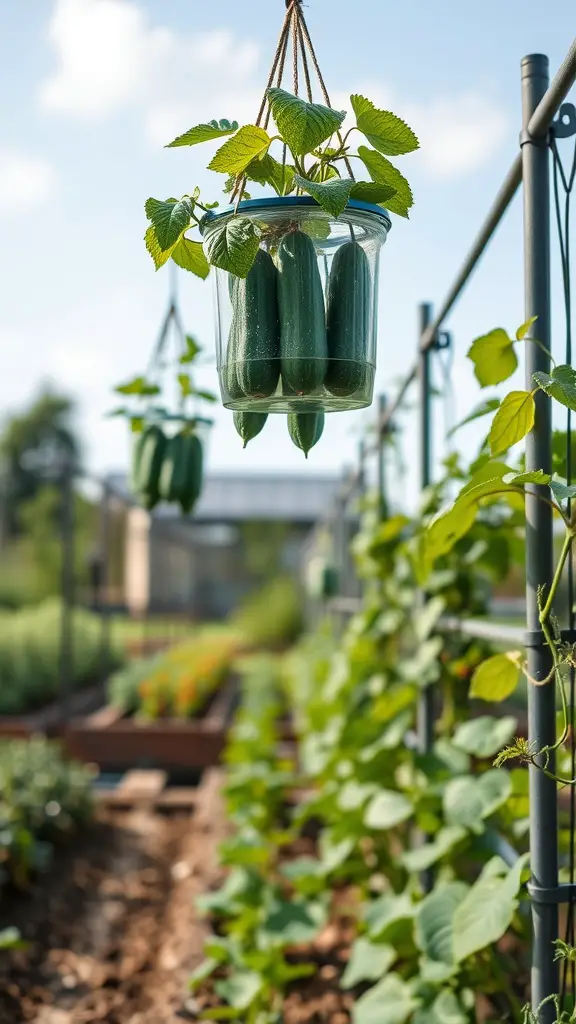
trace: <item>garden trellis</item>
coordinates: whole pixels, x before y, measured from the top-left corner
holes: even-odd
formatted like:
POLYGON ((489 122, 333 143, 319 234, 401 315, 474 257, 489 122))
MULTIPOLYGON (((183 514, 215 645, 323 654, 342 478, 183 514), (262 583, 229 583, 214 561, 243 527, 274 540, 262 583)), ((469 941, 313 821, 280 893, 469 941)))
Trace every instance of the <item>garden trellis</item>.
MULTIPOLYGON (((528 676, 542 684, 528 686, 528 744, 530 750, 547 751, 530 763, 530 857, 532 880, 529 886, 533 927, 531 996, 534 1019, 546 1024, 557 1019, 554 997, 576 992, 574 958, 565 960, 561 977, 554 944, 559 937, 559 906, 567 903, 566 944, 574 946, 576 887, 576 789, 570 788, 570 839, 567 863, 568 881, 559 883, 557 780, 540 770, 544 762, 553 776, 556 748, 556 694, 551 653, 543 628, 543 611, 540 594, 553 586, 553 510, 543 497, 550 489, 534 481, 552 472, 552 426, 549 396, 554 397, 555 378, 551 376, 551 299, 550 222, 553 209, 559 237, 566 322, 565 364, 572 365, 570 283, 570 197, 576 175, 576 162, 565 172, 561 160, 562 140, 576 136, 576 112, 572 104, 564 102, 576 78, 576 40, 550 85, 547 57, 539 54, 528 55, 521 61, 522 121, 519 152, 447 296, 435 317, 428 303, 421 306, 417 358, 394 396, 381 402, 372 439, 360 446, 360 467, 345 480, 332 520, 337 562, 343 581, 340 596, 331 603, 336 613, 349 616, 358 606, 345 544, 349 528, 349 504, 364 492, 365 459, 377 456, 379 497, 383 496, 383 446, 412 384, 419 384, 420 484, 423 490, 432 482, 431 411, 432 407, 431 360, 447 340, 441 328, 462 293, 521 184, 523 193, 525 322, 517 337, 526 343, 526 389, 534 396, 535 420, 526 437, 525 470, 534 480, 525 481, 527 631, 485 622, 451 619, 442 620, 441 629, 500 643, 514 643, 526 649, 528 676), (553 159, 553 183, 549 171, 553 159)), ((434 688, 428 685, 420 698, 416 740, 423 754, 431 750, 434 727, 434 688)), ((572 522, 572 496, 571 410, 576 409, 576 389, 559 399, 567 407, 566 500, 565 521, 572 522)), ((569 612, 568 627, 559 638, 568 649, 575 643, 574 588, 572 564, 568 557, 569 612)), ((574 722, 575 700, 574 667, 569 661, 569 722, 574 722)), ((508 847, 498 851, 506 861, 514 860, 515 852, 508 847)), ((576 757, 575 741, 571 735, 572 779, 576 757)))

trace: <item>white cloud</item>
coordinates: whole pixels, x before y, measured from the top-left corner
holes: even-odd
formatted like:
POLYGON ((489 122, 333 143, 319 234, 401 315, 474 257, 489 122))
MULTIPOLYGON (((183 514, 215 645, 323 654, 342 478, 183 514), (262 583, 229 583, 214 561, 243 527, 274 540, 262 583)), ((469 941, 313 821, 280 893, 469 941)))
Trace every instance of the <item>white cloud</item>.
POLYGON ((258 91, 251 81, 258 63, 259 49, 255 44, 235 39, 231 33, 219 30, 191 35, 177 34, 169 29, 150 25, 144 12, 131 0, 57 0, 47 34, 57 56, 57 68, 40 89, 40 105, 45 110, 93 120, 102 119, 122 109, 139 106, 148 136, 155 146, 165 143, 198 120, 215 117, 254 117, 259 104, 258 91))
MULTIPOLYGON (((92 120, 101 119, 129 107, 138 111, 150 143, 156 148, 198 122, 217 116, 250 121, 258 111, 262 90, 259 45, 235 37, 229 31, 217 30, 208 33, 182 34, 165 27, 151 25, 144 10, 133 0, 55 0, 47 35, 57 57, 56 69, 40 89, 40 104, 45 110, 92 120)), ((421 141, 421 152, 410 161, 435 179, 454 179, 486 164, 501 144, 508 122, 502 110, 494 102, 473 90, 464 94, 427 98, 420 102, 404 101, 376 81, 356 89, 383 107, 395 110, 413 126, 421 141)), ((349 95, 334 93, 335 106, 349 107, 349 95)))
MULTIPOLYGON (((493 101, 474 91, 442 97, 432 97, 419 102, 405 101, 377 82, 362 83, 353 90, 369 98, 379 107, 392 110, 405 120, 417 134, 420 144, 419 152, 409 157, 410 163, 418 162, 429 177, 446 180, 458 178, 487 164, 503 142, 508 128, 508 120, 502 108, 493 101)), ((334 105, 343 109, 350 109, 349 96, 341 93, 336 98, 334 105)))
POLYGON ((55 180, 53 168, 46 160, 9 149, 0 149, 0 216, 21 215, 42 205, 49 198, 53 191, 55 180))

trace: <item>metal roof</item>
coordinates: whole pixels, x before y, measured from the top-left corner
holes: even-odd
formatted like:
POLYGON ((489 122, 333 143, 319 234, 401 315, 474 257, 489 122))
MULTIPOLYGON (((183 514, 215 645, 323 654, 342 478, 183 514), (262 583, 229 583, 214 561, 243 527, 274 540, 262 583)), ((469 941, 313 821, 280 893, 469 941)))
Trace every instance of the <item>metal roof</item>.
MULTIPOLYGON (((256 474, 223 472, 206 474, 203 490, 193 515, 193 522, 240 522, 249 520, 282 521, 313 523, 325 517, 330 511, 341 481, 340 477, 266 473, 256 474)), ((130 492, 126 475, 112 474, 108 478, 109 485, 120 496, 131 502, 136 501, 130 492)), ((173 506, 161 505, 153 513, 154 517, 171 518, 179 514, 173 506)))

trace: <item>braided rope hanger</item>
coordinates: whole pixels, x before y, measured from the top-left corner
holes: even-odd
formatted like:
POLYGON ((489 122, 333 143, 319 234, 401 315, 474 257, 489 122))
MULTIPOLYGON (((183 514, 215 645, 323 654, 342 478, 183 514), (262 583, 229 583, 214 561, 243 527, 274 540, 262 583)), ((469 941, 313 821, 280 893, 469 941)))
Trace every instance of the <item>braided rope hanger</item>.
MULTIPOLYGON (((311 60, 325 104, 331 108, 331 102, 302 9, 302 0, 285 0, 287 10, 284 19, 274 57, 255 125, 267 130, 270 122, 271 110, 267 91, 274 86, 280 88, 282 84, 290 41, 292 38, 292 89, 295 96, 299 96, 299 72, 301 63, 305 81, 307 98, 310 103, 314 102, 309 62, 311 60)), ((238 205, 246 184, 247 177, 244 173, 237 179, 231 194, 231 200, 238 205)), ((344 156, 345 165, 350 177, 354 179, 353 171, 348 158, 344 156)), ((343 138, 339 129, 336 133, 339 144, 343 146, 343 138)), ((283 166, 286 160, 286 148, 284 144, 283 166)))

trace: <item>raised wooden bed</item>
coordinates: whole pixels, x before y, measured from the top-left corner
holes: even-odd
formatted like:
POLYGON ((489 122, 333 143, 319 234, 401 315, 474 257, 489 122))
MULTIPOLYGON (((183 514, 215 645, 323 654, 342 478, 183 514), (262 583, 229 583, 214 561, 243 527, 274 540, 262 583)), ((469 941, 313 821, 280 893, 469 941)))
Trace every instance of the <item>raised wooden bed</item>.
POLYGON ((52 738, 61 735, 67 721, 73 716, 89 714, 96 709, 101 706, 104 696, 104 688, 102 684, 95 684, 27 714, 15 715, 0 715, 0 737, 13 738, 28 738, 34 735, 41 734, 52 738))
POLYGON ((198 717, 187 720, 165 718, 150 722, 143 722, 124 714, 120 709, 108 706, 88 716, 71 719, 65 731, 65 744, 70 757, 104 766, 125 766, 199 768, 217 765, 220 761, 237 698, 237 681, 231 677, 216 693, 198 717))

